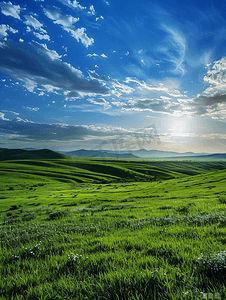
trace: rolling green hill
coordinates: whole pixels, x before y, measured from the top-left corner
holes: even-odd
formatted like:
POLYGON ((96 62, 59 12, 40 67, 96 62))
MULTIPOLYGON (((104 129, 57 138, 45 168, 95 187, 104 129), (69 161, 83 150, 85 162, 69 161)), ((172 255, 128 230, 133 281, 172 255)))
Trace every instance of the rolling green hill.
POLYGON ((6 160, 31 159, 62 159, 67 158, 67 156, 63 154, 47 149, 37 150, 30 150, 18 149, 14 149, 0 148, 0 161, 6 160))
POLYGON ((150 161, 87 159, 67 159, 23 159, 0 161, 0 271, 1 275, 0 288, 0 298, 4 300, 13 299, 38 299, 42 300, 63 299, 73 300, 77 299, 142 300, 150 299, 159 300, 203 299, 203 293, 215 299, 226 299, 226 256, 225 252, 226 234, 226 164, 221 162, 150 161))
MULTIPOLYGON (((25 176, 38 175, 46 180, 52 178, 62 182, 63 181, 86 183, 101 183, 143 181, 156 181, 184 177, 184 176, 201 174, 217 170, 222 170, 226 168, 226 162, 199 162, 177 161, 150 161, 128 160, 119 160, 80 158, 69 158, 63 155, 59 155, 60 159, 22 159, 12 160, 13 155, 12 153, 11 160, 0 161, 0 176, 25 176)), ((31 155, 46 157, 44 156, 54 157, 55 153, 56 152, 41 150, 39 152, 31 155)), ((23 157, 26 153, 22 152, 23 157)))

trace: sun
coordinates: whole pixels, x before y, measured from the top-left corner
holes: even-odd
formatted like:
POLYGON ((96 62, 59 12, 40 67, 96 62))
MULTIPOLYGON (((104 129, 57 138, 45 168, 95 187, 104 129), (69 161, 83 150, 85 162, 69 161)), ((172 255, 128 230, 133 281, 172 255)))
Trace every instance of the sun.
POLYGON ((172 134, 172 135, 177 136, 182 135, 188 132, 189 127, 189 123, 187 119, 188 118, 182 117, 175 117, 171 119, 169 123, 169 129, 172 134))

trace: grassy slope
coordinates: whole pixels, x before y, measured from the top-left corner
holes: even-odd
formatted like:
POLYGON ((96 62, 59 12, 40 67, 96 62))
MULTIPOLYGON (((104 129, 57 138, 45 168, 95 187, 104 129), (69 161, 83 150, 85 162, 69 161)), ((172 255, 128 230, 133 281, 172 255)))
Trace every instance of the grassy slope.
POLYGON ((48 149, 35 150, 15 149, 0 148, 0 161, 8 160, 23 159, 65 159, 69 157, 65 155, 48 149))
POLYGON ((2 162, 0 166, 0 223, 1 249, 0 253, 1 269, 0 294, 2 299, 150 299, 183 299, 183 293, 190 295, 188 299, 200 299, 200 292, 220 293, 223 300, 226 295, 225 273, 212 275, 196 269, 196 259, 208 249, 216 253, 225 249, 226 217, 224 204, 220 203, 218 198, 226 196, 226 170, 212 171, 223 168, 223 163, 210 163, 160 162, 144 162, 92 160, 64 160, 38 161, 2 162), (150 182, 115 182, 121 178, 128 178, 132 171, 138 172, 133 177, 144 174, 166 174, 177 178, 150 182), (105 179, 106 184, 94 183, 105 179), (82 176, 85 182, 76 182, 82 176), (188 172, 199 175, 187 176, 188 172))
POLYGON ((36 160, 32 159, 26 160, 18 160, 4 161, 0 163, 0 172, 14 173, 27 174, 35 174, 44 177, 54 178, 60 181, 82 182, 103 183, 117 182, 121 181, 125 182, 132 181, 151 181, 155 180, 179 178, 185 175, 194 175, 226 168, 226 162, 162 162, 149 161, 117 160, 80 159, 70 158, 72 159, 60 159, 36 160))

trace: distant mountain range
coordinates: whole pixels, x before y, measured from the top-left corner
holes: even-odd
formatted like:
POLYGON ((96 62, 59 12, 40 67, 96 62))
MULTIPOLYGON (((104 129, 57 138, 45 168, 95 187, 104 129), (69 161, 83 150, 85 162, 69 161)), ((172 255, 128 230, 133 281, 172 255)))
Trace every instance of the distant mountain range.
MULTIPOLYGON (((191 156, 187 156, 183 158, 190 159, 205 159, 210 160, 214 159, 215 160, 219 160, 226 159, 226 153, 217 153, 213 154, 201 155, 191 156)), ((179 159, 183 157, 179 156, 177 157, 173 157, 176 159, 178 158, 179 159)))
MULTIPOLYGON (((139 150, 137 150, 131 151, 132 154, 136 156, 145 158, 146 156, 147 158, 151 157, 155 158, 160 157, 174 157, 181 156, 179 157, 188 156, 192 156, 209 155, 205 153, 195 153, 191 152, 181 153, 169 151, 151 150, 141 149, 139 150)), ((121 151, 120 153, 122 153, 121 151)))
POLYGON ((81 150, 77 150, 68 152, 61 152, 69 156, 77 157, 81 157, 112 158, 168 158, 189 157, 204 156, 209 155, 211 154, 201 153, 196 153, 190 152, 182 153, 166 151, 152 150, 141 149, 128 152, 129 151, 118 151, 96 150, 91 150, 79 149, 81 150))
POLYGON ((212 154, 208 153, 196 153, 190 152, 182 153, 166 151, 152 150, 148 150, 144 149, 136 150, 130 152, 122 151, 93 150, 88 150, 82 149, 73 151, 63 152, 58 152, 47 149, 38 150, 33 148, 27 149, 14 149, 0 148, 0 161, 5 160, 30 159, 65 159, 69 156, 73 157, 101 158, 126 159, 140 159, 138 158, 147 159, 159 159, 163 158, 176 159, 196 159, 219 160, 226 159, 226 153, 216 153, 212 154))
POLYGON ((67 152, 64 152, 66 155, 74 157, 78 157, 103 158, 139 158, 139 157, 134 155, 134 154, 126 152, 122 153, 115 152, 111 152, 98 150, 89 150, 81 149, 79 150, 67 152))

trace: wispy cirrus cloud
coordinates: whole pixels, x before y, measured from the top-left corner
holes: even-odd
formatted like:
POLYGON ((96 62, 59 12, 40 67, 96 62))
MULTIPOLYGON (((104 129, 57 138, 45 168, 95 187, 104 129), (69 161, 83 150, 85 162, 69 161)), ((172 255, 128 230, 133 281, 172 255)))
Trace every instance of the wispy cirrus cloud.
POLYGON ((153 17, 156 21, 156 30, 159 30, 159 34, 162 36, 162 40, 157 44, 152 52, 153 56, 158 64, 159 62, 161 67, 165 62, 166 64, 167 71, 169 71, 176 75, 184 75, 186 71, 184 63, 186 59, 187 39, 187 30, 186 33, 183 29, 183 24, 175 18, 173 11, 166 10, 161 6, 155 3, 151 4, 151 13, 153 17))
POLYGON ((161 29, 165 31, 168 34, 165 40, 163 41, 161 46, 159 46, 158 51, 165 55, 165 59, 174 64, 174 68, 172 70, 175 74, 179 74, 184 75, 185 73, 185 68, 184 64, 186 47, 186 40, 184 36, 179 30, 165 24, 161 24, 161 29))

